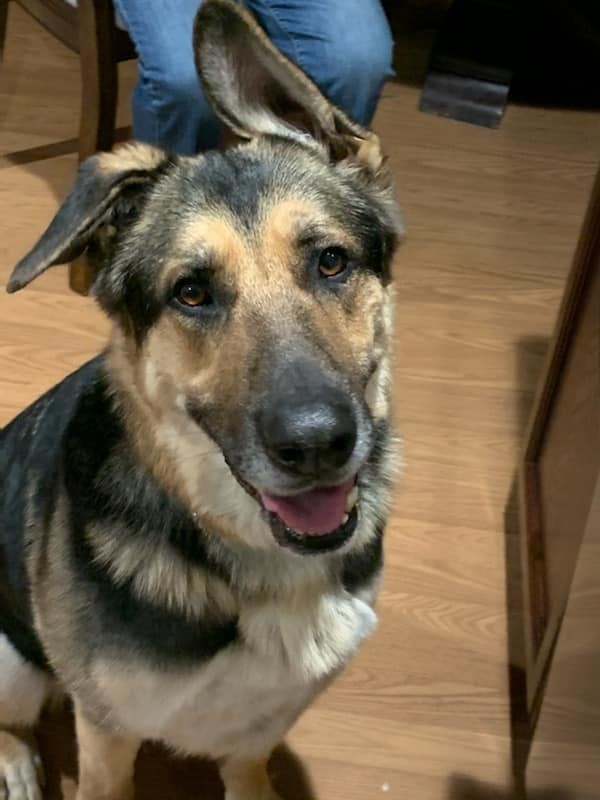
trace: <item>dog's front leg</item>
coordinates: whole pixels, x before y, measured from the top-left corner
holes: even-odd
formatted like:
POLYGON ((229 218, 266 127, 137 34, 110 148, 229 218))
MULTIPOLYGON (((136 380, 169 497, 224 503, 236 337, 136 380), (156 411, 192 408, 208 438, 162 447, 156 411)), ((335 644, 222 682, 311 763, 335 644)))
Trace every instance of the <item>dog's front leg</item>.
POLYGON ((225 787, 225 800, 282 800, 272 788, 267 771, 267 759, 255 761, 239 760, 232 758, 221 763, 221 774, 225 787))
POLYGON ((79 762, 79 779, 76 800, 132 800, 134 792, 133 785, 134 765, 141 741, 136 738, 104 732, 88 720, 76 702, 75 709, 79 762))

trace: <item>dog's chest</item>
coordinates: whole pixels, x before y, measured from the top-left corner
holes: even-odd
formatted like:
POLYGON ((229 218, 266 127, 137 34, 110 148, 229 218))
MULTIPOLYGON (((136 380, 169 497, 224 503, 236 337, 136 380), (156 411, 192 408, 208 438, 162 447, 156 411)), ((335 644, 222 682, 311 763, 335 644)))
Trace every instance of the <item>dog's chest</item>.
POLYGON ((114 719, 126 729, 145 739, 158 739, 186 753, 207 755, 217 758, 233 753, 249 757, 258 756, 272 748, 327 681, 344 666, 362 640, 374 627, 376 620, 373 610, 364 602, 341 590, 336 593, 320 596, 298 608, 293 605, 265 604, 243 609, 239 619, 240 633, 237 641, 200 666, 170 671, 98 661, 94 670, 96 688, 114 719))

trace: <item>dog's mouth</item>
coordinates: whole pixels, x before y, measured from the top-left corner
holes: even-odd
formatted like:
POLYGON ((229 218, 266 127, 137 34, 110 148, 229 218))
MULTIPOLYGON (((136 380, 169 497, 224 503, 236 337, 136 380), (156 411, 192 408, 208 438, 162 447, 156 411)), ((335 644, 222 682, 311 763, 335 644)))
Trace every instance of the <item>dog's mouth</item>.
POLYGON ((265 509, 275 515, 289 528, 301 534, 318 536, 330 533, 348 521, 349 514, 355 506, 357 497, 357 490, 353 479, 340 486, 317 488, 289 496, 279 496, 263 492, 258 492, 265 509))
POLYGON ((320 487, 292 495, 282 496, 259 491, 259 496, 263 506, 268 513, 273 533, 280 544, 305 552, 322 552, 340 547, 352 536, 358 521, 358 489, 355 478, 343 484, 333 487, 320 487))

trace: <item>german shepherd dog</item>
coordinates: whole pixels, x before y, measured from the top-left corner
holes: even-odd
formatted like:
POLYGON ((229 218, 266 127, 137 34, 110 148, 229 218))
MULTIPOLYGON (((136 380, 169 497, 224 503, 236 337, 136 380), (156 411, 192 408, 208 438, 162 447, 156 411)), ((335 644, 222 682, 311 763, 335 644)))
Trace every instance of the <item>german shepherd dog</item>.
POLYGON ((15 800, 40 799, 36 756, 23 737, 56 687, 73 701, 79 752, 79 800, 120 800, 133 796, 133 765, 142 740, 159 740, 178 752, 208 756, 219 762, 228 800, 274 800, 265 765, 271 752, 304 709, 342 669, 377 621, 373 609, 382 563, 382 533, 390 498, 394 449, 390 426, 391 260, 401 233, 401 220, 378 139, 327 101, 313 83, 275 49, 251 15, 231 0, 205 0, 195 23, 194 42, 199 75, 214 109, 236 140, 228 148, 191 157, 177 157, 135 143, 91 158, 81 167, 73 189, 36 246, 15 268, 6 290, 18 291, 47 269, 86 252, 96 300, 114 323, 107 348, 24 411, 0 432, 0 797, 15 800))

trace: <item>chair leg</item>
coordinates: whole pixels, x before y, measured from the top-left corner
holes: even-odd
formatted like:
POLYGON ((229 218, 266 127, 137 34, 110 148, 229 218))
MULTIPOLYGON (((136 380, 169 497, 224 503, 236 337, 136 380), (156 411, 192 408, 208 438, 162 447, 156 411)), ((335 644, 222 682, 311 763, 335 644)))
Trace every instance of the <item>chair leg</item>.
POLYGON ((78 7, 80 58, 82 89, 79 146, 79 157, 81 161, 100 150, 110 150, 114 143, 117 99, 118 93, 118 75, 116 45, 116 32, 112 4, 106 0, 79 0, 78 7))
MULTIPOLYGON (((114 143, 118 86, 118 75, 114 20, 112 4, 106 0, 78 0, 79 47, 82 88, 79 142, 79 162, 99 151, 111 149, 114 143)), ((69 269, 69 283, 72 290, 83 295, 88 293, 91 281, 91 274, 84 254, 72 262, 69 269)))
POLYGON ((0 0, 0 63, 2 62, 4 50, 6 35, 7 20, 8 10, 8 4, 9 0, 0 0))

